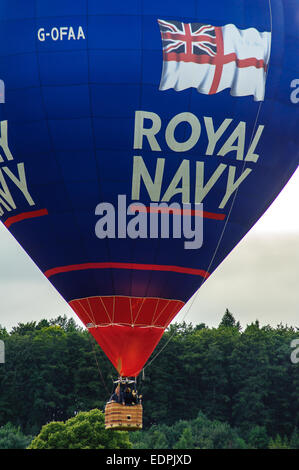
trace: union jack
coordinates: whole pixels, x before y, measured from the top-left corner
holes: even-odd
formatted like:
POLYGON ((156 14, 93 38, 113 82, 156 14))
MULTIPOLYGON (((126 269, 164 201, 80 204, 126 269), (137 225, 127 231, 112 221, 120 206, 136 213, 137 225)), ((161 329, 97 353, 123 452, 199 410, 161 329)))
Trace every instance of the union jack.
POLYGON ((191 61, 193 56, 204 55, 215 57, 217 53, 216 34, 214 26, 208 24, 196 23, 185 23, 177 21, 170 21, 158 20, 161 34, 164 60, 174 60, 174 54, 180 54, 176 57, 180 60, 191 61))

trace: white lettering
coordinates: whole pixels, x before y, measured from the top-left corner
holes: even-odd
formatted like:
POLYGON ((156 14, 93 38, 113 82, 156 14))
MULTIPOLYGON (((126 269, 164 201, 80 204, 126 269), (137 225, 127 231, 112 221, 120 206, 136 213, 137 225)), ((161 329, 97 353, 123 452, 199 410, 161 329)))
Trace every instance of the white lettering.
POLYGON ((190 203, 190 160, 183 160, 180 165, 162 199, 162 201, 168 202, 175 194, 182 193, 182 203, 190 203), (179 181, 182 181, 182 186, 178 187, 179 181))
POLYGON ((219 206, 220 209, 223 209, 228 201, 230 197, 233 193, 240 185, 250 173, 251 173, 252 169, 247 168, 235 182, 234 179, 235 179, 236 167, 234 166, 229 166, 229 175, 228 175, 226 191, 225 195, 222 200, 219 206))
POLYGON ((206 155, 213 155, 215 148, 216 144, 227 128, 232 121, 232 119, 225 119, 215 133, 213 122, 213 119, 210 117, 204 117, 204 120, 206 128, 208 139, 209 140, 207 149, 206 150, 206 155))
POLYGON ((144 111, 135 111, 135 119, 134 142, 134 149, 142 149, 143 145, 143 136, 146 136, 151 149, 151 150, 156 151, 162 151, 155 137, 156 134, 160 131, 161 125, 161 120, 159 116, 155 113, 144 111), (152 120, 152 126, 149 128, 144 128, 144 119, 152 120))
POLYGON ((40 28, 37 33, 38 35, 38 40, 43 42, 44 40, 45 42, 45 30, 44 28, 40 28))
POLYGON ((60 27, 60 40, 63 40, 63 37, 68 35, 68 27, 60 27))
POLYGON ((187 151, 194 147, 199 139, 201 131, 201 126, 199 121, 197 117, 193 114, 189 112, 184 112, 176 115, 171 119, 166 129, 165 137, 167 144, 172 151, 179 152, 187 151), (187 122, 191 127, 191 134, 189 138, 184 142, 178 142, 175 138, 174 134, 177 126, 183 122, 187 122))
POLYGON ((54 41, 75 40, 86 39, 84 31, 82 26, 79 26, 76 32, 72 26, 62 26, 58 27, 54 27, 46 32, 45 28, 39 28, 37 32, 37 36, 39 41, 44 42, 48 38, 54 41))
POLYGON ((196 162, 196 176, 195 199, 195 203, 197 204, 202 202, 205 197, 215 184, 227 167, 226 164, 221 163, 214 172, 205 185, 204 182, 204 162, 196 162))
POLYGON ((55 28, 52 28, 51 32, 51 36, 52 40, 57 41, 59 38, 60 37, 59 30, 57 27, 53 27, 55 28))
POLYGON ((254 152, 256 148, 261 136, 264 129, 264 125, 259 125, 253 140, 250 146, 244 161, 257 162, 259 156, 258 154, 254 154, 254 152))
POLYGON ((74 31, 72 27, 69 28, 68 36, 68 40, 76 40, 76 37, 74 31))
POLYGON ((8 167, 3 167, 2 169, 15 184, 20 190, 29 204, 31 206, 36 205, 35 204, 31 196, 28 191, 26 177, 25 172, 24 163, 20 163, 17 165, 18 173, 18 177, 15 176, 8 167))
MULTIPOLYGON (((223 209, 231 196, 251 172, 253 170, 248 168, 235 180, 237 167, 221 163, 217 167, 206 183, 205 181, 205 162, 196 161, 195 188, 194 200, 196 204, 201 203, 214 186, 224 172, 228 168, 226 191, 218 207, 223 209)), ((141 156, 134 156, 132 187, 132 200, 140 200, 140 188, 142 180, 149 196, 151 201, 156 202, 160 201, 164 173, 165 159, 158 158, 156 164, 155 177, 153 181, 141 156)), ((181 194, 181 203, 186 204, 192 202, 190 199, 190 161, 184 159, 175 173, 162 198, 161 201, 166 202, 170 201, 176 194, 181 194)))
POLYGON ((79 25, 78 32, 77 40, 82 39, 86 40, 84 39, 86 39, 85 36, 82 26, 80 26, 79 25))
MULTIPOLYGON (((0 146, 2 149, 7 160, 13 160, 13 157, 8 146, 8 141, 7 132, 8 126, 7 121, 1 121, 1 125, 0 127, 1 133, 0 142, 0 146)), ((0 162, 4 162, 4 160, 0 153, 0 162)))
POLYGON ((161 158, 157 159, 154 182, 153 181, 141 156, 134 156, 133 170, 132 183, 132 200, 140 200, 140 191, 141 177, 150 197, 151 201, 157 202, 160 200, 161 188, 163 177, 165 159, 161 158))
POLYGON ((245 122, 241 121, 235 129, 231 135, 224 144, 220 150, 217 155, 225 156, 228 153, 236 150, 237 154, 237 160, 243 160, 245 144, 245 140, 246 124, 245 122), (236 140, 237 141, 237 145, 233 145, 233 144, 236 140))
MULTIPOLYGON (((6 210, 11 211, 12 209, 16 209, 16 206, 9 189, 1 169, 0 170, 0 183, 2 187, 2 189, 0 186, 0 194, 1 198, 0 199, 0 203, 6 210)), ((1 214, 2 216, 3 214, 3 209, 1 214)))
MULTIPOLYGON (((169 149, 175 152, 186 152, 195 147, 201 137, 202 131, 200 120, 192 113, 188 112, 184 112, 176 115, 170 120, 166 127, 165 134, 165 140, 169 149), (178 141, 175 135, 177 128, 181 123, 185 123, 189 125, 191 131, 189 137, 183 142, 178 141)), ((133 149, 143 149, 144 137, 146 137, 149 146, 152 151, 162 151, 158 138, 162 125, 160 116, 156 113, 147 111, 136 111, 135 116, 134 139, 133 149), (149 121, 146 126, 145 120, 149 121)), ((221 147, 217 154, 219 156, 225 156, 230 152, 236 151, 236 159, 242 161, 244 158, 246 130, 246 122, 240 121, 221 147)), ((214 155, 216 146, 232 122, 233 118, 225 118, 219 127, 215 129, 212 117, 203 116, 208 142, 205 155, 214 155)), ((246 161, 256 163, 259 157, 258 153, 254 153, 264 129, 264 125, 259 125, 245 158, 246 161)))

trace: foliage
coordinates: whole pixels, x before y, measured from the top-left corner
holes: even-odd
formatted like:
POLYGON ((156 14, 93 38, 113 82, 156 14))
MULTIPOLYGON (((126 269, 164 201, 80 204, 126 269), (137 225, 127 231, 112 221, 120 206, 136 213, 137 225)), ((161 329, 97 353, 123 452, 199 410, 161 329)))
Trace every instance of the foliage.
POLYGON ((72 322, 64 321, 58 316, 58 320, 44 321, 37 323, 20 324, 12 330, 5 342, 6 363, 0 369, 0 425, 9 421, 18 426, 26 433, 35 434, 43 424, 53 421, 64 421, 73 416, 75 412, 89 410, 95 408, 103 409, 104 405, 111 390, 104 388, 96 361, 100 362, 101 372, 106 378, 106 382, 113 373, 113 367, 88 332, 74 326, 72 322))
POLYGON ((241 331, 235 319, 231 317, 231 327, 222 320, 218 328, 203 328, 190 330, 189 326, 178 325, 178 333, 174 332, 175 325, 163 335, 161 349, 171 336, 171 340, 161 354, 156 357, 153 367, 146 371, 147 377, 143 384, 143 390, 146 428, 162 422, 170 425, 181 419, 192 419, 201 411, 210 419, 216 419, 241 429, 243 435, 248 439, 248 433, 254 426, 265 427, 267 435, 274 437, 278 434, 290 436, 299 419, 299 381, 298 366, 290 361, 290 341, 299 336, 295 328, 279 325, 275 328, 268 326, 260 327, 258 320, 241 331), (168 366, 175 364, 175 368, 168 366))
POLYGON ((131 448, 131 444, 129 440, 127 432, 119 431, 105 430, 104 421, 104 414, 100 411, 95 409, 88 412, 80 412, 75 417, 71 418, 65 422, 52 422, 43 426, 38 436, 34 438, 28 448, 31 449, 126 449, 131 448))
POLYGON ((272 439, 271 437, 269 444, 269 449, 286 449, 290 448, 288 442, 288 440, 286 436, 283 438, 278 434, 275 439, 272 439))
POLYGON ((4 426, 0 427, 0 449, 24 449, 28 446, 32 439, 32 436, 27 436, 23 434, 19 427, 16 427, 10 423, 6 423, 4 426))
POLYGON ((133 433, 129 436, 135 449, 299 449, 299 434, 296 427, 290 437, 277 435, 271 439, 267 434, 265 427, 255 426, 247 431, 247 438, 239 428, 232 428, 229 424, 215 420, 210 420, 200 411, 196 419, 188 421, 182 419, 170 426, 164 424, 158 425, 153 425, 150 429, 133 433))
POLYGON ((236 321, 232 313, 227 309, 226 309, 225 313, 219 325, 219 327, 235 327, 239 330, 241 330, 241 327, 239 322, 236 322, 236 321))
POLYGON ((265 426, 255 426, 247 433, 248 439, 248 443, 250 447, 250 448, 257 449, 264 449, 268 448, 269 443, 269 439, 265 426))
POLYGON ((237 431, 231 428, 227 423, 223 423, 216 420, 209 420, 204 414, 200 412, 196 419, 188 421, 181 420, 171 426, 161 425, 154 425, 148 430, 141 432, 135 433, 131 436, 131 440, 135 448, 152 449, 164 448, 165 449, 225 449, 229 448, 236 449, 244 449, 248 447, 243 439, 239 436, 237 431))
MULTIPOLYGON (((262 448, 285 445, 298 449, 299 405, 299 365, 290 361, 292 339, 298 338, 298 330, 281 324, 276 327, 262 326, 257 321, 241 329, 239 323, 227 309, 218 327, 210 328, 203 324, 196 326, 184 323, 170 325, 145 369, 145 378, 140 374, 138 388, 143 397, 144 417, 144 430, 139 443, 133 439, 136 446, 148 446, 152 448, 197 446, 203 448, 220 445, 242 446, 245 442, 249 448, 262 448), (193 422, 200 416, 202 429, 208 428, 207 435, 200 434, 193 422)), ((0 426, 10 423, 26 435, 36 435, 47 422, 65 422, 82 411, 86 412, 95 409, 103 410, 112 390, 112 380, 117 377, 117 372, 87 331, 76 326, 75 322, 63 316, 55 319, 19 324, 8 333, 4 328, 0 328, 0 339, 4 339, 6 363, 0 366, 0 426)))

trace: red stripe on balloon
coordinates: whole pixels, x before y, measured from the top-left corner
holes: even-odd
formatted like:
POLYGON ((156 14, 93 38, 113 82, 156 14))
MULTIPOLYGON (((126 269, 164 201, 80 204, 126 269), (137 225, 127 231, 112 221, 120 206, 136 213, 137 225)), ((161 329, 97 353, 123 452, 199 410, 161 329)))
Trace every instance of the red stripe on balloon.
POLYGON ((197 269, 178 266, 166 265, 143 264, 131 263, 107 262, 98 262, 96 263, 87 263, 64 266, 62 266, 50 269, 45 272, 44 273, 47 278, 57 274, 69 272, 74 271, 86 270, 91 269, 116 269, 139 270, 152 271, 173 272, 185 274, 196 275, 206 278, 210 275, 207 271, 201 269, 197 269))
POLYGON ((19 214, 8 218, 4 223, 4 224, 8 229, 12 224, 28 219, 35 218, 43 216, 48 215, 48 213, 47 209, 42 209, 40 210, 32 211, 19 214))

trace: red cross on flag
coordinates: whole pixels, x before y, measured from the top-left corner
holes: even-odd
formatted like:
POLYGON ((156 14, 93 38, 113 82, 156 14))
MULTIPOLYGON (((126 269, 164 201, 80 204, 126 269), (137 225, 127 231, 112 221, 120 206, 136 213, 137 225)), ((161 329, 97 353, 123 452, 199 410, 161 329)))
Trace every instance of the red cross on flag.
POLYGON ((179 91, 192 87, 204 94, 215 94, 229 87, 231 96, 244 96, 253 95, 255 101, 264 101, 266 74, 270 56, 271 38, 271 32, 259 32, 256 28, 251 28, 242 30, 231 24, 220 27, 198 23, 184 23, 177 21, 158 20, 162 39, 163 55, 163 67, 159 90, 166 90, 172 88, 179 91))

